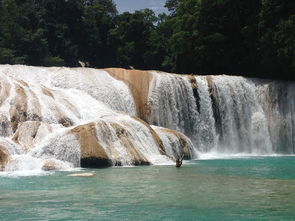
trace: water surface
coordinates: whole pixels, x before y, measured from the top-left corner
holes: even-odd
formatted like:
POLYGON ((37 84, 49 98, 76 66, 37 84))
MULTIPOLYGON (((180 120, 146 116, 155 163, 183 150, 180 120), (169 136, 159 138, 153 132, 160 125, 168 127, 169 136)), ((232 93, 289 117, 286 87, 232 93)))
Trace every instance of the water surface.
POLYGON ((77 177, 68 177, 67 175, 78 172, 60 172, 50 173, 44 176, 16 176, 0 175, 0 221, 13 220, 295 220, 295 157, 276 157, 258 158, 251 158, 208 160, 192 161, 188 162, 182 167, 178 169, 173 166, 159 166, 125 167, 91 170, 83 170, 83 172, 94 172, 96 176, 87 178, 77 177))

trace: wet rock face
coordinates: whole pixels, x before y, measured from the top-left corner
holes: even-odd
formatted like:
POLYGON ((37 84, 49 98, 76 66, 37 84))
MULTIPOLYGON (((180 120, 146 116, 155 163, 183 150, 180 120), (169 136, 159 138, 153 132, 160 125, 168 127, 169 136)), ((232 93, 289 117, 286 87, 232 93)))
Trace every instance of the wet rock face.
POLYGON ((9 159, 9 155, 8 154, 4 149, 4 148, 0 146, 0 171, 3 171, 5 167, 5 166, 7 163, 9 159))
POLYGON ((55 166, 54 162, 48 162, 44 163, 44 165, 42 166, 42 170, 47 171, 52 171, 57 170, 56 165, 55 166))
POLYGON ((76 136, 80 143, 81 153, 81 167, 88 168, 97 168, 113 166, 120 166, 124 165, 123 161, 125 160, 120 155, 116 147, 118 145, 122 146, 122 147, 130 159, 129 163, 132 165, 150 165, 150 162, 139 152, 137 148, 132 141, 132 137, 130 137, 128 131, 120 125, 116 123, 110 123, 103 121, 96 122, 78 126, 72 129, 71 132, 76 136), (103 138, 99 136, 100 133, 104 133, 103 138))
POLYGON ((96 167, 95 165, 99 166, 100 165, 105 165, 105 166, 109 165, 108 160, 109 162, 109 159, 106 153, 100 144, 98 139, 97 136, 96 128, 94 123, 91 123, 87 124, 78 126, 71 130, 72 133, 76 136, 80 143, 81 155, 81 166, 84 167, 96 167))
POLYGON ((190 81, 193 92, 194 97, 196 101, 197 110, 200 114, 200 96, 198 90, 198 85, 195 77, 193 76, 188 76, 189 81, 190 81))
POLYGON ((53 130, 52 126, 48 124, 38 121, 27 121, 19 124, 17 129, 12 138, 12 140, 16 143, 21 145, 24 149, 27 152, 31 150, 36 146, 43 140, 46 135, 50 134, 53 130))
POLYGON ((111 160, 110 159, 95 157, 89 157, 85 158, 81 158, 81 167, 84 168, 100 168, 113 166, 113 164, 111 160))
POLYGON ((69 127, 74 125, 73 121, 69 118, 65 117, 61 118, 58 122, 58 123, 63 125, 65 127, 69 127))
POLYGON ((215 120, 215 121, 216 132, 222 137, 223 133, 222 128, 222 120, 220 106, 218 99, 218 94, 217 89, 213 81, 213 80, 212 76, 208 76, 207 79, 209 91, 210 97, 212 104, 213 116, 215 120))
MULTIPOLYGON (((81 167, 84 168, 101 168, 115 166, 123 166, 122 162, 119 161, 115 162, 111 161, 113 160, 108 159, 93 157, 90 157, 86 158, 81 158, 81 167)), ((133 160, 132 163, 132 165, 136 166, 140 166, 151 165, 151 163, 146 160, 133 160)))
POLYGON ((5 116, 3 120, 1 120, 0 125, 0 135, 1 137, 5 137, 10 136, 11 126, 10 128, 11 123, 10 120, 9 122, 5 116))
POLYGON ((136 106, 137 112, 137 116, 146 121, 148 120, 150 112, 148 102, 148 98, 150 82, 152 78, 152 76, 148 71, 130 70, 123 69, 117 68, 107 68, 109 69, 105 69, 111 76, 117 79, 122 81, 127 84, 133 96, 136 106))
POLYGON ((183 134, 177 131, 159 127, 153 126, 152 127, 156 132, 159 136, 162 141, 165 152, 175 160, 178 159, 182 158, 187 160, 195 158, 197 158, 197 153, 193 150, 195 149, 190 139, 183 134))
POLYGON ((72 166, 68 163, 65 163, 65 162, 54 159, 48 159, 41 162, 43 163, 42 168, 42 170, 47 171, 54 171, 63 170, 67 168, 67 167, 69 168, 72 166))

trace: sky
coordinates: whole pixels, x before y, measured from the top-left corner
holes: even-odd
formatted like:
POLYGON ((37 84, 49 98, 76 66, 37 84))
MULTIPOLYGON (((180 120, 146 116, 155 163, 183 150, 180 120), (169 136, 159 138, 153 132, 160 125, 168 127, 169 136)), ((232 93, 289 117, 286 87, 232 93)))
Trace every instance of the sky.
POLYGON ((136 10, 138 10, 148 8, 152 9, 156 14, 162 13, 165 12, 167 13, 167 9, 165 8, 164 7, 166 0, 113 0, 117 6, 117 9, 119 13, 126 12, 126 11, 133 12, 136 10))

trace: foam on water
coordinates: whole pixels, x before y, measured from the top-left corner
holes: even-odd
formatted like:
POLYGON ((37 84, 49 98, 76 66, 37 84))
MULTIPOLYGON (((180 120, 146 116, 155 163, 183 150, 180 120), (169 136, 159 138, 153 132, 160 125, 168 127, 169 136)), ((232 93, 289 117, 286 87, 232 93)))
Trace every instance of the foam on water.
POLYGON ((203 153, 199 153, 198 158, 198 160, 206 160, 225 159, 236 159, 243 158, 256 158, 275 157, 286 157, 286 156, 290 157, 294 157, 295 155, 293 154, 278 154, 274 153, 270 154, 250 153, 240 153, 226 154, 218 152, 212 151, 211 152, 203 153))

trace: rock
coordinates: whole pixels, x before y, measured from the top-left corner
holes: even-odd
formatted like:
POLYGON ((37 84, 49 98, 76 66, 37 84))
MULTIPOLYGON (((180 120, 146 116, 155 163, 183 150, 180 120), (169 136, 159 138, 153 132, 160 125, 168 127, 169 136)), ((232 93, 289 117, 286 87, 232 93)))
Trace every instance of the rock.
POLYGON ((42 170, 48 171, 52 171, 65 170, 72 168, 73 166, 72 164, 68 162, 64 162, 56 159, 48 159, 43 162, 42 170))
POLYGON ((59 123, 60 124, 61 124, 65 127, 69 127, 74 125, 73 121, 69 118, 68 117, 64 117, 62 118, 58 121, 59 123))
POLYGON ((113 166, 113 164, 112 160, 106 158, 94 157, 83 157, 85 158, 81 158, 81 167, 86 168, 98 168, 109 167, 113 166))
POLYGON ((9 153, 8 155, 7 151, 3 150, 5 149, 0 146, 0 171, 3 171, 9 159, 9 153))
POLYGON ((93 177, 94 175, 94 173, 79 173, 77 174, 73 174, 67 175, 70 177, 93 177))
POLYGON ((42 170, 48 171, 52 171, 57 170, 56 164, 52 161, 47 161, 47 163, 46 161, 42 167, 42 170))
POLYGON ((28 121, 20 123, 17 129, 12 138, 12 140, 16 143, 21 145, 24 147, 25 151, 29 151, 33 149, 38 143, 42 141, 44 137, 51 133, 53 130, 52 126, 49 124, 37 121, 28 121))
POLYGON ((149 112, 148 101, 148 97, 150 81, 152 80, 152 75, 147 71, 131 70, 116 68, 107 68, 109 69, 105 69, 109 74, 118 80, 121 80, 127 84, 134 98, 137 108, 137 113, 140 118, 146 121, 149 117, 150 111, 149 112))
POLYGON ((180 159, 183 155, 184 159, 188 159, 197 158, 196 153, 194 153, 194 148, 192 143, 190 139, 183 134, 177 131, 165 128, 155 126, 151 126, 157 133, 162 141, 164 148, 166 153, 171 156, 175 159, 180 159))
POLYGON ((149 165, 153 162, 148 159, 145 152, 150 150, 144 150, 150 148, 154 148, 153 153, 156 155, 170 158, 166 153, 162 142, 157 133, 145 122, 135 117, 126 116, 103 118, 100 120, 73 128, 71 132, 76 136, 80 143, 81 157, 81 167, 92 168, 127 165, 149 165), (141 139, 147 139, 145 140, 154 146, 146 146, 141 141, 141 139))
POLYGON ((109 158, 105 151, 100 144, 97 137, 95 125, 94 123, 91 123, 87 124, 78 126, 71 130, 71 131, 78 139, 80 143, 81 155, 81 167, 90 168, 105 167, 112 166, 112 162, 109 158))
POLYGON ((0 138, 0 171, 5 169, 6 166, 11 159, 11 156, 14 155, 19 154, 23 154, 23 148, 19 145, 9 140, 4 138, 0 138))

